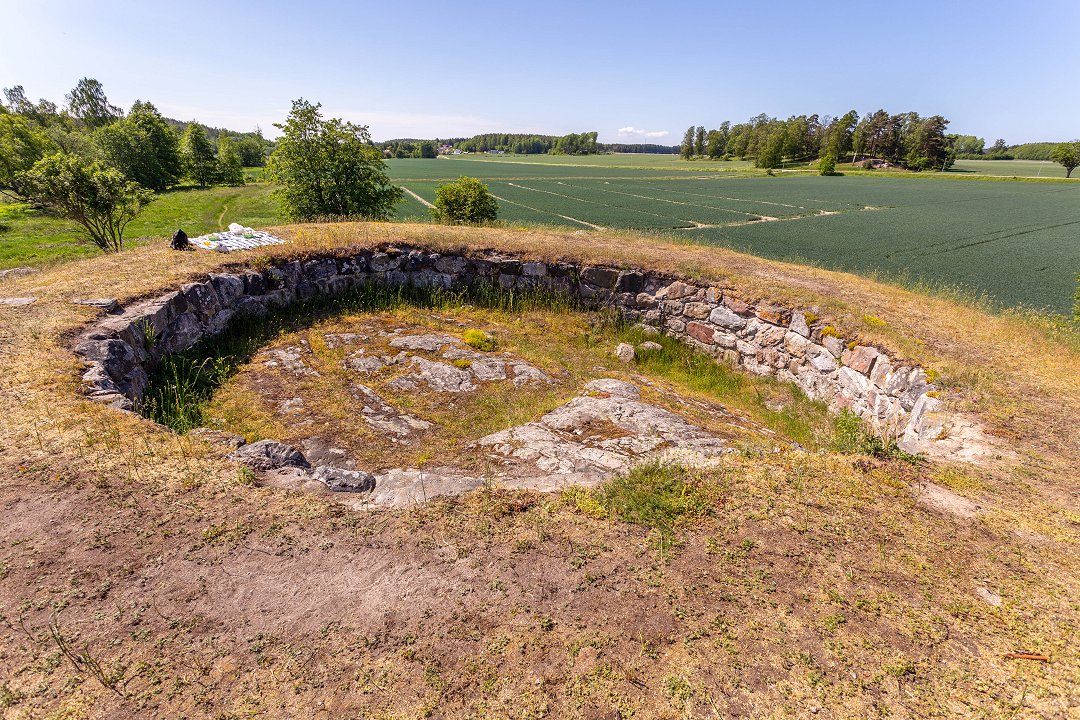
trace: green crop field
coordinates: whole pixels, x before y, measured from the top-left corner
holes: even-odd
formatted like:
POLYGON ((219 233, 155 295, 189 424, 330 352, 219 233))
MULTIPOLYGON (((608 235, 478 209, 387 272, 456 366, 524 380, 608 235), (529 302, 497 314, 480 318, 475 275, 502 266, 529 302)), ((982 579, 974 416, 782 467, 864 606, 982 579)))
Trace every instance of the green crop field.
MULTIPOLYGON (((1003 306, 1021 305, 1065 313, 1070 311, 1080 262, 1080 183, 950 182, 939 177, 922 178, 877 176, 821 177, 804 173, 769 177, 751 173, 700 173, 697 164, 663 158, 685 169, 632 167, 636 156, 604 156, 611 165, 573 164, 574 158, 542 159, 546 156, 471 156, 436 160, 396 160, 389 163, 394 180, 431 202, 439 184, 465 174, 483 179, 500 201, 500 218, 513 225, 545 224, 582 229, 605 228, 661 232, 689 242, 719 245, 764 256, 980 294, 1003 306)), ((420 217, 426 214, 413 200, 400 217, 420 217)))
POLYGON ((957 160, 950 170, 949 174, 983 175, 1005 177, 1023 177, 1066 178, 1065 169, 1062 165, 1048 161, 1024 160, 957 160))

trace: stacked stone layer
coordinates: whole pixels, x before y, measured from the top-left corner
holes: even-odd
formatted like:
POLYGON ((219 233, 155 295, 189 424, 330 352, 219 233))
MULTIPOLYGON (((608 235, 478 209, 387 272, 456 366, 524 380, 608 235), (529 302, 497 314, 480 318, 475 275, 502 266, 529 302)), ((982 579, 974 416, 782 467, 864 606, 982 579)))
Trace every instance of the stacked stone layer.
POLYGON ((716 358, 753 373, 795 383, 812 398, 826 402, 832 411, 851 410, 884 435, 912 439, 922 437, 924 419, 940 405, 929 393, 935 389, 922 368, 894 360, 877 348, 846 342, 822 322, 799 310, 763 303, 750 305, 722 289, 696 285, 655 273, 558 262, 525 261, 504 255, 453 255, 406 248, 389 248, 350 255, 289 262, 261 271, 216 274, 149 301, 134 304, 93 324, 77 343, 74 351, 89 364, 82 377, 89 397, 125 410, 134 410, 148 385, 148 372, 167 354, 184 350, 203 339, 223 332, 236 315, 264 315, 271 309, 322 296, 336 296, 365 283, 447 288, 491 282, 505 289, 548 289, 598 306, 611 305, 627 319, 679 339, 716 358))

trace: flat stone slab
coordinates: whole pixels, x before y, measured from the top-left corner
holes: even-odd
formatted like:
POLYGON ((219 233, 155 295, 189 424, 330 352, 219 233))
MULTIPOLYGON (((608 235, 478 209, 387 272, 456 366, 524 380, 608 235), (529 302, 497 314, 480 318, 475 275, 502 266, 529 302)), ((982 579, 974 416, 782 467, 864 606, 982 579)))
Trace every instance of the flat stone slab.
POLYGON ((39 272, 39 269, 28 267, 18 267, 2 270, 0 270, 0 280, 5 279, 13 279, 39 272))
POLYGON ((107 312, 112 312, 119 308, 119 302, 114 298, 76 298, 71 301, 73 304, 93 307, 101 309, 107 312))
POLYGON ((426 430, 432 427, 430 423, 411 414, 400 411, 388 403, 376 392, 370 387, 360 384, 352 384, 349 389, 350 394, 356 399, 362 401, 361 417, 368 425, 381 434, 391 436, 398 439, 405 438, 418 431, 426 430))
POLYGON ((612 379, 591 381, 585 387, 586 392, 535 421, 491 434, 477 441, 477 447, 486 449, 503 462, 503 475, 516 479, 543 478, 545 483, 558 482, 553 476, 568 476, 587 484, 627 469, 638 460, 678 456, 682 462, 700 462, 732 451, 724 439, 717 437, 670 411, 641 401, 639 388, 629 383, 612 379))
POLYGON ((37 301, 37 297, 0 297, 0 306, 17 307, 21 307, 29 305, 37 301))
POLYGON ((266 354, 270 359, 265 361, 264 365, 268 367, 279 367, 299 377, 319 377, 319 372, 304 364, 303 357, 307 350, 306 347, 289 346, 289 347, 267 350, 266 354))

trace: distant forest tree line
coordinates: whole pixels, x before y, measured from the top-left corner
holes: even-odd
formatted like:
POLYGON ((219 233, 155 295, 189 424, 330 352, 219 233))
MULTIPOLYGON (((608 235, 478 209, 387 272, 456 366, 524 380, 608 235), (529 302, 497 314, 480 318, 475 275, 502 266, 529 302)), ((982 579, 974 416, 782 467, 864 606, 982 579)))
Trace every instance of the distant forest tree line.
POLYGON ((379 143, 386 157, 403 158, 420 158, 437 157, 439 147, 449 147, 459 151, 472 153, 501 152, 516 154, 549 154, 582 155, 605 153, 634 153, 675 154, 679 147, 646 143, 598 143, 596 131, 560 136, 527 134, 499 133, 480 134, 469 138, 424 139, 408 138, 390 140, 379 143))
POLYGON ((986 148, 986 141, 982 138, 969 135, 949 136, 955 138, 954 145, 957 159, 996 160, 1031 160, 1050 161, 1055 150, 1062 143, 1043 142, 1008 145, 1004 139, 997 139, 990 147, 986 148))
POLYGON ((892 115, 881 109, 862 118, 854 110, 840 116, 799 115, 783 120, 761 114, 744 123, 723 122, 717 129, 708 130, 703 126, 691 126, 685 133, 679 152, 686 159, 696 158, 753 160, 758 168, 775 168, 786 162, 801 162, 828 156, 834 160, 853 161, 861 156, 884 159, 891 163, 917 170, 946 167, 954 157, 945 134, 948 120, 939 115, 923 117, 913 112, 892 115))
POLYGON ((911 170, 943 169, 949 167, 957 159, 1002 159, 1049 160, 1059 143, 1031 143, 1009 146, 1000 138, 988 149, 984 139, 969 135, 946 134, 948 120, 939 115, 924 117, 914 112, 893 114, 880 110, 861 117, 853 110, 839 117, 812 115, 793 116, 784 120, 761 114, 744 123, 725 122, 711 131, 700 125, 688 128, 678 149, 683 158, 732 159, 753 160, 758 168, 775 168, 786 162, 799 162, 829 157, 834 161, 856 161, 860 159, 880 159, 911 170))

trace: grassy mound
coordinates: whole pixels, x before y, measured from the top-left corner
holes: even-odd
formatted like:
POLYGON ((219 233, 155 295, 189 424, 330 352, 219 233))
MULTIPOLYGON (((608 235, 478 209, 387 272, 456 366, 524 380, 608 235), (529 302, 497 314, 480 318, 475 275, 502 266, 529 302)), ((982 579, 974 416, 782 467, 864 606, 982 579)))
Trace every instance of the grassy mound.
POLYGON ((0 608, 0 709, 14 717, 185 716, 550 717, 1068 717, 1079 682, 1080 517, 1075 508, 1080 351, 1074 334, 1016 314, 1000 314, 854 277, 637 236, 596 233, 586 247, 574 233, 441 228, 412 225, 344 224, 282 228, 292 244, 245 256, 169 252, 160 243, 60 266, 4 283, 4 295, 37 296, 35 305, 0 310, 0 608), (71 341, 95 311, 69 303, 72 297, 109 295, 126 301, 154 295, 237 262, 259 263, 341 247, 408 241, 448 250, 470 247, 650 267, 732 288, 747 299, 768 298, 811 308, 838 328, 937 370, 945 401, 957 412, 973 413, 1014 452, 983 467, 907 463, 890 457, 830 452, 823 445, 791 446, 798 429, 767 412, 802 414, 797 397, 775 398, 769 388, 701 366, 674 347, 638 361, 691 389, 727 388, 724 403, 757 405, 778 442, 745 447, 705 470, 647 466, 593 490, 550 495, 489 489, 407 510, 360 514, 317 497, 258 486, 211 444, 81 399, 71 341), (1013 659, 1021 650, 1050 660, 1013 659))

